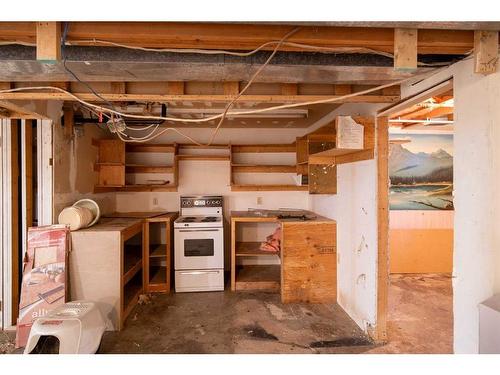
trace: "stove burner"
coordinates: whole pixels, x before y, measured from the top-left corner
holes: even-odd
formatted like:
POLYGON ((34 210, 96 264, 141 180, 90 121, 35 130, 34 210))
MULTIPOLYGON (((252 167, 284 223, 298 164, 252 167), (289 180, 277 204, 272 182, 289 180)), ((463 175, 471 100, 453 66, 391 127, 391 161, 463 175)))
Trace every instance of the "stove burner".
POLYGON ((194 217, 184 217, 181 222, 192 222, 196 221, 196 218, 194 217))
POLYGON ((215 222, 217 221, 217 217, 206 217, 201 220, 203 222, 215 222))

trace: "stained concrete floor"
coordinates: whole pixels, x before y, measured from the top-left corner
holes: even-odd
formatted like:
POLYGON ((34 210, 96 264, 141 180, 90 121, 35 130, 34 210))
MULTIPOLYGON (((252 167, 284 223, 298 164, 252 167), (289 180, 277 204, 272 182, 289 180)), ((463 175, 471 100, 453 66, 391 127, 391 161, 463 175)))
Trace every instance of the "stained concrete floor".
MULTIPOLYGON (((121 332, 105 332, 99 353, 452 353, 452 297, 451 278, 437 275, 393 275, 390 279, 388 327, 388 344, 375 346, 338 305, 290 304, 282 305, 277 294, 243 292, 239 293, 224 292, 218 293, 190 293, 153 296, 150 303, 138 306, 132 313, 121 332)), ((12 352, 13 332, 0 332, 0 352, 12 352)))

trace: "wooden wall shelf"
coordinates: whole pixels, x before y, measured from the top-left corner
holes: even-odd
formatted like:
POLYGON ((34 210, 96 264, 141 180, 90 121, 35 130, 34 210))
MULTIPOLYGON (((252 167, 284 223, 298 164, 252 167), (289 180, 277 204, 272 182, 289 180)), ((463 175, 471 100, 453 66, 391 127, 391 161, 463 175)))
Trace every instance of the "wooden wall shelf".
POLYGON ((229 161, 230 159, 229 155, 199 155, 191 154, 189 155, 186 154, 182 155, 178 155, 178 159, 181 160, 196 160, 215 161, 229 161))
POLYGON ((231 166, 234 173, 296 173, 296 165, 260 165, 232 164, 231 166))
POLYGON ((299 185, 231 185, 231 191, 241 191, 239 192, 246 191, 308 191, 308 185, 297 186, 299 185))

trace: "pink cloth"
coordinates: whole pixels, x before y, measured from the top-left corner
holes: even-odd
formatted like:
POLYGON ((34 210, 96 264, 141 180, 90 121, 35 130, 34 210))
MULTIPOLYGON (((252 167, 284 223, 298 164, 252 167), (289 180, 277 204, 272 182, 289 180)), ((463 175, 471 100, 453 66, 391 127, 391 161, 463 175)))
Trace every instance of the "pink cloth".
POLYGON ((266 238, 266 242, 263 242, 260 247, 261 252, 262 251, 273 252, 277 253, 280 251, 281 247, 281 227, 277 227, 274 233, 266 238))

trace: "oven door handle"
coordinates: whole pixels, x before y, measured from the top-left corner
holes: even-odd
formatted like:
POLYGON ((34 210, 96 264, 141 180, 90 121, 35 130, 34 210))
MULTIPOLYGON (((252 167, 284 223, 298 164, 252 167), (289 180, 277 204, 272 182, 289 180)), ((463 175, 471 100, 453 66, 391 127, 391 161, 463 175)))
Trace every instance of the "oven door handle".
POLYGON ((209 270, 205 271, 183 271, 179 272, 180 274, 185 275, 190 275, 207 274, 217 274, 221 271, 213 270, 209 270))
POLYGON ((218 229, 179 229, 179 232, 217 232, 220 230, 218 229))

